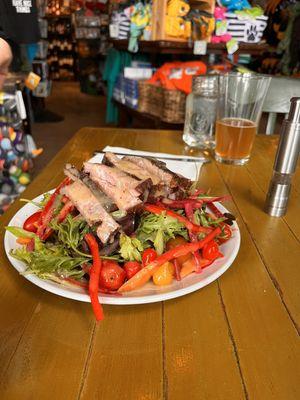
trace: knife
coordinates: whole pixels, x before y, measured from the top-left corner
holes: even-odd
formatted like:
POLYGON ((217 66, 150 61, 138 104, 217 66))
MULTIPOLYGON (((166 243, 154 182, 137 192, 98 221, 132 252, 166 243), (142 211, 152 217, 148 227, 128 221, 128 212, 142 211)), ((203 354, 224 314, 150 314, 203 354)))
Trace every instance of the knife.
MULTIPOLYGON (((181 157, 183 158, 177 157, 167 157, 159 156, 155 157, 153 156, 149 156, 151 157, 166 160, 180 161, 191 162, 198 162, 207 163, 211 162, 211 160, 207 158, 203 157, 193 157, 193 158, 186 156, 188 157, 181 157)), ((118 152, 112 152, 117 155, 128 156, 134 155, 143 157, 143 155, 133 154, 124 153, 118 152)), ((107 153, 105 151, 99 150, 95 150, 93 154, 94 155, 107 153)))

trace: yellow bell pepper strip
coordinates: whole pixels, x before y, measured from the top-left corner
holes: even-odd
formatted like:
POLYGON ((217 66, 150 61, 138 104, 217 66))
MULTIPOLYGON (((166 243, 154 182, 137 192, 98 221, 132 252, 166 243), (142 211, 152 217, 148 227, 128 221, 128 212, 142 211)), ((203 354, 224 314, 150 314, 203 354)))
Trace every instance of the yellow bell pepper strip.
POLYGON ((121 293, 130 291, 138 288, 144 285, 153 275, 158 268, 163 264, 174 259, 192 252, 192 253, 202 248, 205 244, 209 242, 221 233, 221 229, 218 227, 211 232, 203 239, 197 242, 180 245, 170 250, 159 256, 152 262, 143 268, 136 274, 130 279, 121 286, 117 291, 121 293))
POLYGON ((191 222, 186 218, 181 215, 162 206, 159 206, 151 204, 145 204, 144 207, 145 210, 151 213, 159 215, 165 212, 168 216, 172 217, 180 222, 185 225, 189 232, 198 233, 206 233, 206 234, 212 231, 212 229, 208 227, 203 227, 199 225, 197 225, 191 222))
POLYGON ((84 236, 84 238, 88 245, 93 259, 93 264, 90 270, 89 293, 93 310, 97 321, 103 320, 104 316, 102 307, 99 301, 98 293, 99 285, 100 272, 102 267, 102 262, 99 253, 99 248, 96 238, 91 234, 89 233, 84 236))

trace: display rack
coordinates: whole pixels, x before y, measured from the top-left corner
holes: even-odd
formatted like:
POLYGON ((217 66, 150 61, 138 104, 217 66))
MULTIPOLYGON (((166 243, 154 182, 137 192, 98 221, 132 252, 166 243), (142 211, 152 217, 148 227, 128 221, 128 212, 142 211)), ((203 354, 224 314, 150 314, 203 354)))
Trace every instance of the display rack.
POLYGON ((48 21, 48 39, 49 43, 48 52, 48 62, 50 73, 50 78, 54 80, 73 80, 75 75, 74 70, 75 63, 74 60, 75 56, 74 45, 72 30, 71 15, 47 15, 46 17, 48 21))
MULTIPOLYGON (((139 41, 139 51, 146 53, 171 54, 184 54, 193 55, 193 42, 186 42, 164 41, 145 41, 141 40, 143 41, 139 41)), ((259 55, 263 52, 268 50, 270 48, 266 43, 262 42, 257 44, 247 43, 239 43, 239 47, 235 54, 242 54, 259 55)), ((227 55, 227 49, 225 44, 207 43, 207 54, 211 53, 223 55, 227 55)), ((128 40, 119 40, 111 39, 110 41, 116 49, 121 50, 127 50, 128 46, 128 40)))

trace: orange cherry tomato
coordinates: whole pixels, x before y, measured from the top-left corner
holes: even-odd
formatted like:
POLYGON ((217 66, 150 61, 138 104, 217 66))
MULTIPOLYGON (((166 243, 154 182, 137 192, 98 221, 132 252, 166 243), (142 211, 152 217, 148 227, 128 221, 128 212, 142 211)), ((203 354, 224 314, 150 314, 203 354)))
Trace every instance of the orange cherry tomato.
POLYGON ((167 285, 171 283, 173 279, 175 271, 174 266, 171 262, 167 262, 162 265, 159 268, 153 275, 153 281, 156 285, 161 286, 167 285))

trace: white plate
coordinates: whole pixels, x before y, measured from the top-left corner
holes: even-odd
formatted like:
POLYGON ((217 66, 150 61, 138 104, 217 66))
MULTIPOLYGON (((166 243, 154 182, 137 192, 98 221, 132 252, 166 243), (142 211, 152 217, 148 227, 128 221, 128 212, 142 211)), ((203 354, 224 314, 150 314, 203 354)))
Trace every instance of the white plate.
MULTIPOLYGON (((159 287, 150 282, 143 287, 139 289, 123 295, 99 295, 101 304, 125 305, 149 303, 166 300, 186 295, 199 289, 207 285, 215 280, 219 277, 228 269, 235 259, 239 249, 240 243, 240 233, 237 223, 232 226, 233 232, 232 238, 221 246, 221 250, 224 255, 224 257, 217 260, 199 274, 194 273, 188 276, 181 281, 174 280, 172 284, 164 287, 159 287)), ((47 280, 43 280, 34 275, 23 275, 28 280, 34 284, 54 294, 79 301, 90 302, 89 296, 81 287, 70 287, 47 280)), ((10 232, 6 231, 4 239, 5 250, 8 258, 11 263, 17 271, 24 272, 25 268, 24 264, 14 258, 9 254, 10 250, 20 247, 16 242, 16 238, 10 232)), ((35 206, 28 203, 21 208, 9 222, 9 226, 18 226, 22 227, 25 220, 31 215, 39 209, 35 206)), ((226 208, 217 203, 218 208, 223 212, 227 212, 226 208)), ((33 200, 40 202, 43 196, 42 194, 33 200)))

